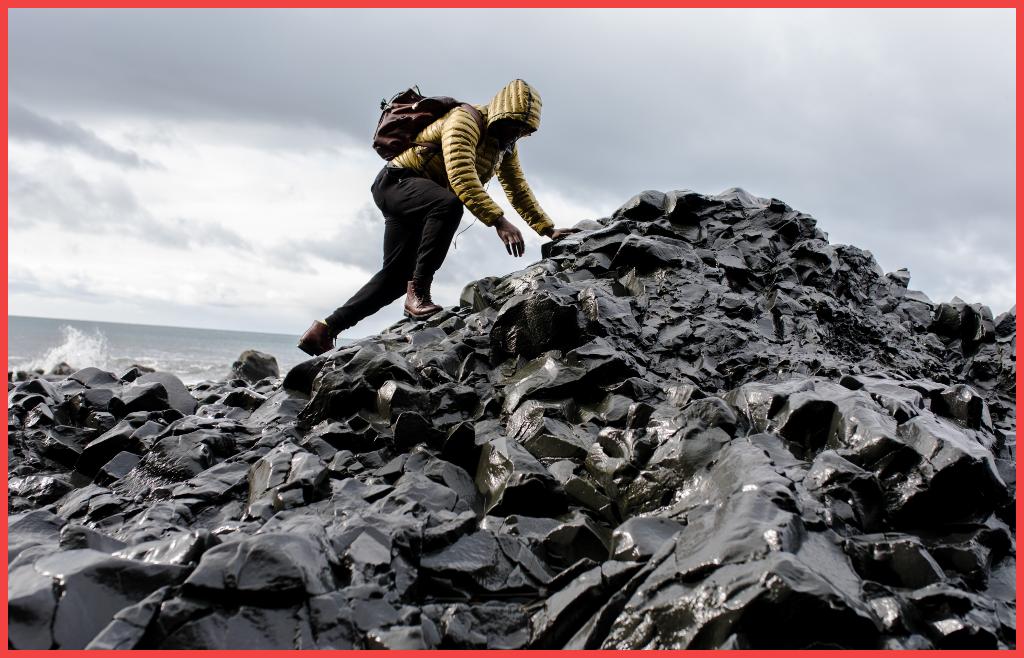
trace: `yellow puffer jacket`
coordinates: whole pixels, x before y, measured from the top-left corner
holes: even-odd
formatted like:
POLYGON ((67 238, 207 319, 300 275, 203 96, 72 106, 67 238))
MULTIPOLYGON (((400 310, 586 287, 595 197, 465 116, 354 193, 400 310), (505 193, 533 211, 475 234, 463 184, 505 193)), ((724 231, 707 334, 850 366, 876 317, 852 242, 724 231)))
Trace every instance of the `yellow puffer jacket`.
POLYGON ((496 174, 513 208, 539 234, 555 226, 537 201, 527 183, 520 164, 516 144, 504 152, 500 151, 497 139, 487 135, 487 127, 500 119, 518 119, 536 130, 540 123, 541 100, 539 94, 524 81, 517 79, 508 84, 486 105, 474 105, 483 116, 485 130, 482 136, 477 120, 466 108, 456 107, 423 129, 416 137, 415 142, 441 145, 440 149, 421 146, 414 146, 393 159, 394 165, 416 170, 455 193, 473 215, 489 226, 505 213, 484 190, 484 185, 496 174))

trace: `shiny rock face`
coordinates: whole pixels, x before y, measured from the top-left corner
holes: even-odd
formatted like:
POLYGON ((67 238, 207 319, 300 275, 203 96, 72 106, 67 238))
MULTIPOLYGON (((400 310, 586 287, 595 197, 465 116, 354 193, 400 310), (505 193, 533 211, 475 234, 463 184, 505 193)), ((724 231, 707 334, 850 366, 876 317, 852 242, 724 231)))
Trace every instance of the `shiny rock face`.
POLYGON ((280 378, 270 355, 243 354, 231 379, 186 387, 167 373, 107 373, 91 367, 70 374, 9 383, 9 643, 12 648, 277 649, 337 648, 1012 648, 1015 640, 1015 309, 994 318, 989 308, 955 299, 941 304, 910 288, 906 270, 884 274, 867 251, 829 242, 812 217, 735 188, 713 197, 686 191, 641 193, 608 217, 579 223, 580 233, 544 247, 543 259, 519 272, 468 284, 459 303, 422 322, 403 321, 381 333, 306 362, 280 378))

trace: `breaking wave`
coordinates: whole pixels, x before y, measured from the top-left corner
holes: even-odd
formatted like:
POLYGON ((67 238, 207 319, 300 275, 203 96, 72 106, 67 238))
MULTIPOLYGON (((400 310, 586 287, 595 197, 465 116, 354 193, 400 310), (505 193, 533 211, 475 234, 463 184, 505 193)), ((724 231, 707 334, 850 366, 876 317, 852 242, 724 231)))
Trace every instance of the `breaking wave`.
POLYGON ((61 343, 51 348, 44 354, 31 360, 23 369, 28 370, 40 369, 47 373, 62 362, 68 364, 74 368, 83 367, 82 364, 108 369, 111 365, 110 349, 108 339, 98 328, 89 333, 68 325, 64 325, 60 327, 62 339, 61 343))

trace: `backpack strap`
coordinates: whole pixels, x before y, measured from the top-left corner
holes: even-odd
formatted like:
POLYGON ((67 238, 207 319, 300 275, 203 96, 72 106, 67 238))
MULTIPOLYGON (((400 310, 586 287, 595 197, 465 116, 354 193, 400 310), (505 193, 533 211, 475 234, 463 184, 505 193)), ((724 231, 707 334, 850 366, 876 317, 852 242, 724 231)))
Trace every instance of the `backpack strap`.
POLYGON ((469 103, 462 103, 460 106, 468 111, 475 119, 478 125, 481 135, 483 135, 485 128, 484 121, 482 113, 469 103))
MULTIPOLYGON (((482 113, 472 105, 468 103, 461 103, 456 107, 461 107, 467 111, 476 121, 482 138, 485 130, 485 125, 482 113)), ((440 151, 441 149, 440 144, 429 143, 413 142, 412 145, 424 147, 432 151, 440 151)))

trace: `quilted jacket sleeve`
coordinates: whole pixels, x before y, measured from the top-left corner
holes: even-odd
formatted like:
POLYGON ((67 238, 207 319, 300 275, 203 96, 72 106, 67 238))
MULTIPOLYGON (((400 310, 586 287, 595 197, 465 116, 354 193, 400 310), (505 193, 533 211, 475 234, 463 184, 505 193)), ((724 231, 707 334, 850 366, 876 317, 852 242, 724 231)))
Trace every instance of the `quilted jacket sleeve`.
POLYGON ((513 146, 512 151, 503 157, 497 170, 497 175, 511 204, 518 214, 539 234, 555 225, 540 206, 528 185, 519 161, 517 146, 513 146))
POLYGON ((490 226, 505 213, 486 192, 477 172, 476 161, 477 146, 480 138, 480 130, 476 120, 469 112, 462 108, 458 108, 451 112, 444 125, 441 140, 442 150, 447 174, 452 190, 470 211, 486 225, 490 226))

